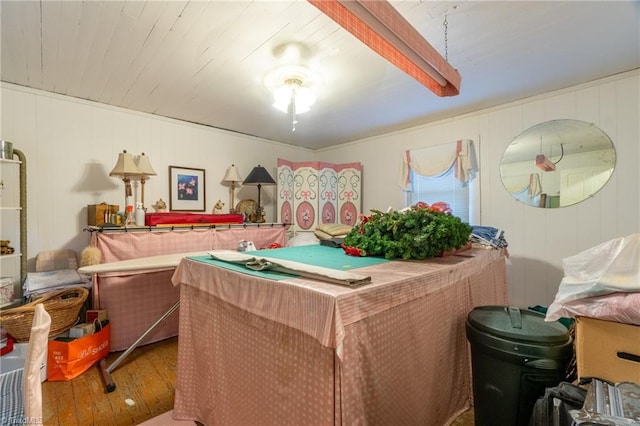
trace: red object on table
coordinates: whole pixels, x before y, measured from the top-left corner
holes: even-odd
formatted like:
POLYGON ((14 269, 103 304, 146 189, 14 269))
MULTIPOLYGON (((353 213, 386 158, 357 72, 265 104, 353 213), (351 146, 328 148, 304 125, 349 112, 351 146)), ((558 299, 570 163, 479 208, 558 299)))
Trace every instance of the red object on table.
POLYGON ((174 225, 197 224, 209 225, 226 224, 243 224, 243 216, 239 214, 209 214, 187 213, 167 212, 169 213, 146 213, 145 218, 145 225, 148 226, 174 225))
POLYGON ((367 255, 365 251, 359 248, 355 247, 345 246, 343 243, 342 247, 345 253, 348 255, 359 257, 363 257, 367 255))

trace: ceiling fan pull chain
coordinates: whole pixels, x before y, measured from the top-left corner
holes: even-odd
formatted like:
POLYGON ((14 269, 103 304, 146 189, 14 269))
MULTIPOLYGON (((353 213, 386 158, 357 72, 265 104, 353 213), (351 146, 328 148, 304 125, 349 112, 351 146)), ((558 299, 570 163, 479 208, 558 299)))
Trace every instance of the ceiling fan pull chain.
POLYGON ((448 25, 447 14, 445 10, 443 25, 444 29, 444 34, 445 54, 445 61, 449 62, 448 61, 448 25))
POLYGON ((296 92, 295 88, 294 88, 291 93, 291 100, 292 120, 292 132, 295 132, 296 128, 297 121, 296 116, 296 92))

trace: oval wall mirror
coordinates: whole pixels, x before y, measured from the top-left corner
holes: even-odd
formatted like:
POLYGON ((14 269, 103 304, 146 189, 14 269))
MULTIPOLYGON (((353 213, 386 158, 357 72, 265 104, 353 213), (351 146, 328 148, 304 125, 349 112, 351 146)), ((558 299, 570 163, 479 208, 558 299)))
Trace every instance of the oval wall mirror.
POLYGON ((595 194, 606 184, 613 172, 616 161, 615 149, 609 136, 593 124, 573 119, 560 119, 540 123, 524 131, 513 140, 504 152, 500 167, 501 180, 508 192, 519 201, 532 206, 544 208, 555 208, 573 205, 595 194))

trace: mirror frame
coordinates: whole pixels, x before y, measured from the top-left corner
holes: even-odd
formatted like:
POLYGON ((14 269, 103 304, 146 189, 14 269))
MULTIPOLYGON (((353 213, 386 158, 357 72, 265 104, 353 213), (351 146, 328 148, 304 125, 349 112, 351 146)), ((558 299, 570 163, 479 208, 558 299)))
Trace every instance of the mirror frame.
POLYGON ((572 206, 593 196, 605 186, 612 176, 616 163, 616 153, 614 145, 610 137, 595 124, 573 119, 557 119, 536 124, 516 136, 505 150, 500 163, 500 175, 503 185, 513 198, 526 205, 542 208, 551 208, 572 206))

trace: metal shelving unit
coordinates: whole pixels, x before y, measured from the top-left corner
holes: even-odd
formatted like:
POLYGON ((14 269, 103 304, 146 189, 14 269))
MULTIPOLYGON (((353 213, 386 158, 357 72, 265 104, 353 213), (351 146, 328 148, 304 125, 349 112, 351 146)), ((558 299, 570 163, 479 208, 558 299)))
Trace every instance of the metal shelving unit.
POLYGON ((14 281, 14 294, 13 301, 0 305, 0 309, 6 308, 20 304, 22 300, 23 284, 26 278, 27 270, 27 244, 26 213, 27 209, 26 184, 26 158, 21 151, 14 149, 13 154, 14 159, 8 159, 0 158, 0 240, 10 240, 15 253, 0 255, 0 277, 11 277, 14 281))

